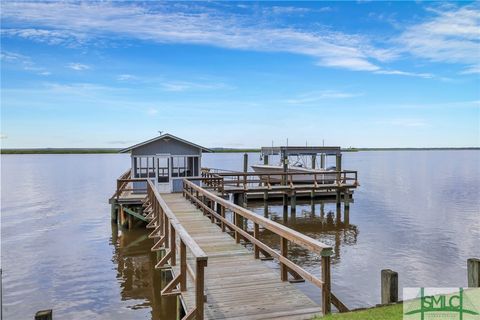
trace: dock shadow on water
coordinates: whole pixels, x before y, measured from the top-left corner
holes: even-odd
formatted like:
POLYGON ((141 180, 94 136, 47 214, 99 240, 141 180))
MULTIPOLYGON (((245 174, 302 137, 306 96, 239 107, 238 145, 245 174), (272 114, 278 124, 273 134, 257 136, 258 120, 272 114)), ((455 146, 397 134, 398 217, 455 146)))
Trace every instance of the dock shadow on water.
POLYGON ((114 249, 112 260, 115 264, 117 269, 117 277, 121 291, 121 299, 130 303, 128 307, 134 310, 139 309, 151 310, 151 319, 177 319, 177 297, 173 296, 161 296, 161 291, 171 280, 171 272, 162 270, 155 269, 155 264, 158 262, 157 253, 150 250, 154 243, 152 239, 148 238, 148 234, 144 228, 132 229, 131 230, 119 228, 117 224, 112 223, 112 234, 110 242, 114 249))

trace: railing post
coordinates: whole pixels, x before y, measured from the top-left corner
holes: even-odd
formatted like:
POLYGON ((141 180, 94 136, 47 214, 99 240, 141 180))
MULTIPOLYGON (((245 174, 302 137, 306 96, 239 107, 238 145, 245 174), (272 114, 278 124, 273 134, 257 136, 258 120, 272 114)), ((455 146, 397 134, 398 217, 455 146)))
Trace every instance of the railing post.
MULTIPOLYGON (((256 223, 254 223, 254 237, 257 241, 259 238, 259 225, 256 223)), ((254 242, 254 253, 255 259, 259 259, 259 247, 254 242)))
MULTIPOLYGON (((164 229, 164 235, 166 240, 169 239, 169 230, 170 222, 168 217, 164 214, 164 224, 165 222, 164 229)), ((169 246, 169 241, 165 241, 165 247, 168 248, 169 246)))
POLYGON ((187 284, 186 286, 187 276, 187 267, 186 254, 187 254, 186 250, 186 246, 182 239, 180 239, 180 291, 184 292, 185 291, 187 290, 187 284))
POLYGON ((322 290, 322 311, 324 315, 331 313, 331 286, 330 265, 331 261, 330 260, 330 254, 326 255, 322 255, 321 262, 322 279, 323 283, 322 290))
MULTIPOLYGON (((286 258, 288 257, 288 241, 286 238, 282 237, 280 239, 280 243, 281 255, 286 258)), ((288 279, 288 269, 286 265, 284 263, 280 262, 280 266, 281 278, 282 281, 287 281, 288 279)))
MULTIPOLYGON (((233 223, 237 228, 238 226, 238 214, 235 212, 233 212, 233 223)), ((240 241, 240 239, 239 234, 237 230, 234 231, 235 239, 236 243, 239 243, 240 241)))
POLYGON ((204 268, 207 264, 207 261, 203 260, 197 260, 196 263, 195 287, 196 291, 196 298, 195 296, 196 308, 197 314, 195 320, 203 320, 204 316, 204 303, 205 299, 204 292, 204 268))
MULTIPOLYGON (((213 200, 209 200, 209 207, 213 212, 215 209, 215 202, 213 200)), ((214 214, 210 212, 211 222, 211 223, 215 223, 215 218, 214 214)))
MULTIPOLYGON (((221 215, 224 220, 225 218, 225 207, 224 207, 220 205, 221 210, 220 215, 221 215)), ((223 232, 225 232, 226 228, 225 229, 225 225, 222 219, 221 224, 222 233, 223 232)))
POLYGON ((170 262, 171 266, 175 266, 176 264, 176 231, 172 224, 170 224, 170 245, 171 257, 170 262))

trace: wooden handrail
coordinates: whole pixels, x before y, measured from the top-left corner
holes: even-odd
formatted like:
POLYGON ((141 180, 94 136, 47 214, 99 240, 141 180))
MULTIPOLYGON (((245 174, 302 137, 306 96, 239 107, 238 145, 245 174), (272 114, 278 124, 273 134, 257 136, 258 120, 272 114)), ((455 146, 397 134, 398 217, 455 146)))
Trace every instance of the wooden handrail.
MULTIPOLYGON (((217 173, 212 173, 208 171, 202 172, 202 186, 211 187, 215 190, 224 194, 225 191, 224 186, 232 186, 241 187, 245 190, 249 190, 247 184, 268 186, 269 189, 275 183, 283 185, 287 188, 301 188, 306 185, 297 183, 294 177, 305 177, 311 180, 311 184, 315 187, 312 189, 320 188, 324 186, 334 185, 340 187, 354 188, 359 186, 357 171, 349 170, 341 171, 305 172, 265 172, 259 173, 255 172, 217 173)), ((311 189, 311 185, 306 189, 311 189)), ((189 178, 190 182, 193 179, 189 178)))
POLYGON ((186 315, 181 320, 188 320, 192 319, 201 320, 204 318, 204 305, 205 301, 204 284, 204 269, 207 265, 208 259, 207 255, 203 250, 188 233, 178 220, 158 191, 150 179, 137 179, 147 183, 147 192, 146 209, 151 220, 147 227, 155 229, 148 237, 155 239, 155 243, 151 251, 165 250, 165 254, 158 262, 155 267, 163 269, 168 261, 171 267, 176 265, 178 255, 180 264, 179 273, 162 289, 162 295, 170 295, 179 294, 187 290, 187 274, 191 276, 195 289, 195 306, 186 311, 186 315), (187 249, 190 251, 195 261, 195 268, 194 270, 187 264, 187 249), (176 286, 180 289, 175 290, 176 286))
POLYGON ((284 281, 288 280, 288 272, 298 278, 302 278, 309 281, 313 284, 322 289, 322 306, 324 314, 330 313, 330 303, 334 304, 339 310, 343 311, 348 310, 341 302, 338 298, 331 298, 330 277, 330 257, 333 253, 332 247, 327 245, 278 223, 256 214, 244 208, 230 202, 197 185, 188 179, 183 179, 184 187, 183 193, 185 197, 196 204, 205 214, 210 216, 213 224, 219 222, 223 232, 225 227, 234 232, 237 244, 241 238, 253 244, 255 258, 259 258, 260 251, 267 256, 275 258, 279 261, 281 269, 281 279, 284 281), (322 279, 320 279, 293 262, 288 257, 288 243, 289 241, 320 255, 322 262, 322 279), (259 225, 276 234, 280 237, 280 252, 273 249, 259 239, 259 225), (254 225, 253 235, 249 232, 241 228, 237 224, 240 217, 252 221, 254 225), (226 208, 232 211, 233 222, 228 220, 225 215, 226 208))
POLYGON ((329 251, 333 248, 314 239, 303 234, 262 216, 260 216, 251 211, 222 198, 217 196, 209 191, 196 185, 187 179, 184 179, 184 186, 188 186, 196 191, 201 195, 205 196, 211 200, 222 205, 230 210, 239 214, 243 217, 256 223, 271 231, 284 237, 296 244, 304 247, 320 254, 324 250, 329 251))
POLYGON ((177 233, 185 242, 185 243, 197 260, 206 260, 209 258, 206 254, 188 233, 177 219, 174 214, 160 195, 155 187, 149 179, 147 182, 149 189, 153 194, 156 199, 159 203, 162 209, 168 218, 170 222, 175 228, 177 233))

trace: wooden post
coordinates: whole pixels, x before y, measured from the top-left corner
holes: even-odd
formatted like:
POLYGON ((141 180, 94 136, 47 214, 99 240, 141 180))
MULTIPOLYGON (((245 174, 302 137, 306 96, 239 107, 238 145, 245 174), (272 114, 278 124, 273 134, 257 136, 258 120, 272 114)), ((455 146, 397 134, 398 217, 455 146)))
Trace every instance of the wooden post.
POLYGON ((111 220, 113 223, 117 223, 118 215, 117 205, 114 203, 112 203, 111 208, 111 220))
POLYGON ((326 162, 325 155, 323 152, 320 157, 321 164, 320 162, 321 169, 325 169, 326 162))
POLYGON ((316 154, 312 155, 312 169, 315 169, 316 165, 316 154))
POLYGON ((480 259, 476 258, 471 258, 467 260, 467 265, 468 283, 468 287, 471 288, 479 288, 480 286, 480 259))
POLYGON ((338 208, 339 210, 341 206, 341 192, 339 188, 337 188, 336 195, 336 203, 337 210, 338 212, 338 208))
POLYGON ((344 207, 346 211, 349 208, 350 204, 350 191, 347 187, 344 191, 344 207))
POLYGON ((322 255, 321 262, 322 279, 323 283, 322 290, 322 311, 324 315, 331 313, 331 289, 330 260, 330 255, 322 255))
POLYGON ((268 155, 264 155, 263 157, 264 163, 264 165, 268 165, 269 160, 269 156, 268 155))
POLYGON ((296 194, 294 191, 293 194, 291 196, 291 212, 292 216, 296 214, 296 194))
POLYGON ((342 171, 342 154, 340 153, 339 152, 336 156, 336 162, 337 180, 337 184, 340 184, 341 182, 341 176, 340 172, 342 171))
POLYGON ((170 221, 170 220, 165 214, 164 217, 164 224, 165 222, 164 229, 164 234, 166 241, 164 243, 165 248, 169 248, 169 240, 168 242, 169 237, 170 221))
MULTIPOLYGON (((221 207, 220 203, 216 202, 215 205, 216 203, 216 209, 215 207, 216 212, 219 216, 223 217, 222 210, 222 205, 221 207)), ((221 219, 220 221, 220 225, 222 229, 222 232, 226 231, 225 230, 224 222, 221 219)))
POLYGON ((239 195, 238 193, 234 193, 233 196, 233 203, 237 205, 239 205, 239 195))
POLYGON ((52 309, 48 309, 50 310, 43 310, 36 312, 34 320, 52 320, 53 318, 53 313, 52 309))
POLYGON ((247 174, 248 170, 248 154, 246 153, 244 153, 243 158, 243 171, 245 175, 244 176, 244 188, 248 187, 247 186, 247 178, 248 178, 246 174, 247 174))
MULTIPOLYGON (((234 225, 238 227, 239 227, 239 213, 238 215, 235 211, 234 214, 234 225)), ((240 235, 238 231, 236 229, 235 232, 235 239, 236 243, 240 243, 240 235)))
POLYGON ((187 254, 186 247, 185 243, 180 238, 180 275, 181 273, 180 282, 180 291, 184 292, 185 291, 187 290, 187 263, 186 258, 187 254))
MULTIPOLYGON (((258 240, 259 238, 259 225, 256 223, 254 223, 254 238, 258 240)), ((259 248, 255 243, 254 245, 254 255, 255 259, 259 259, 259 248)))
MULTIPOLYGON (((280 239, 280 243, 281 255, 285 257, 289 256, 288 255, 288 241, 286 238, 282 237, 280 239)), ((286 265, 281 262, 280 263, 281 280, 283 281, 287 281, 288 279, 288 270, 286 265)))
POLYGON ((198 320, 203 320, 204 316, 204 303, 205 299, 204 292, 204 268, 207 264, 207 261, 203 260, 197 260, 196 265, 195 284, 196 294, 195 299, 196 309, 197 313, 195 319, 198 320))
POLYGON ((349 225, 349 207, 345 207, 344 214, 344 225, 348 227, 349 225))
POLYGON ((239 193, 238 196, 238 201, 237 205, 242 206, 244 205, 244 195, 243 193, 239 193))
POLYGON ((128 228, 129 230, 133 228, 133 216, 130 214, 129 213, 127 218, 128 222, 128 228))
POLYGON ((170 247, 171 253, 170 264, 171 266, 175 266, 176 264, 176 231, 174 227, 170 224, 170 247))
POLYGON ((244 153, 243 158, 243 172, 246 173, 248 172, 248 154, 246 153, 244 153))
MULTIPOLYGON (((209 200, 209 208, 213 211, 215 211, 215 202, 213 200, 209 200)), ((215 216, 211 213, 210 212, 211 223, 215 223, 215 216)))
POLYGON ((269 213, 269 209, 268 202, 266 201, 264 201, 264 217, 268 218, 269 213))
POLYGON ((381 270, 381 304, 386 304, 393 303, 398 301, 398 273, 393 271, 389 269, 381 270))

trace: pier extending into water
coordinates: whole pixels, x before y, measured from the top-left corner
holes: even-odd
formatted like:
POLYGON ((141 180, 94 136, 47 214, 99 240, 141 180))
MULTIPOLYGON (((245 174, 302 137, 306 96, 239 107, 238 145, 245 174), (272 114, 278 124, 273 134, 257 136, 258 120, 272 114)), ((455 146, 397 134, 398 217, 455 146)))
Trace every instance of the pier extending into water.
POLYGON ((117 180, 117 190, 110 200, 112 207, 112 220, 125 227, 131 228, 141 220, 151 231, 149 236, 155 240, 151 250, 157 252, 156 268, 172 272, 172 281, 161 291, 162 295, 177 295, 183 319, 269 319, 309 319, 315 315, 330 314, 332 304, 341 312, 349 310, 331 290, 330 258, 333 253, 332 247, 244 208, 227 200, 212 187, 219 183, 219 177, 188 178, 183 179, 183 193, 160 194, 150 179, 131 178, 129 170, 117 180), (318 257, 321 278, 304 269, 289 258, 289 250, 297 246, 318 257), (293 283, 307 281, 319 288, 318 301, 312 300, 293 283), (266 231, 278 238, 278 245, 270 245, 261 238, 266 231), (278 260, 280 271, 268 265, 267 260, 278 260), (134 183, 143 183, 146 189, 133 188, 134 183))

